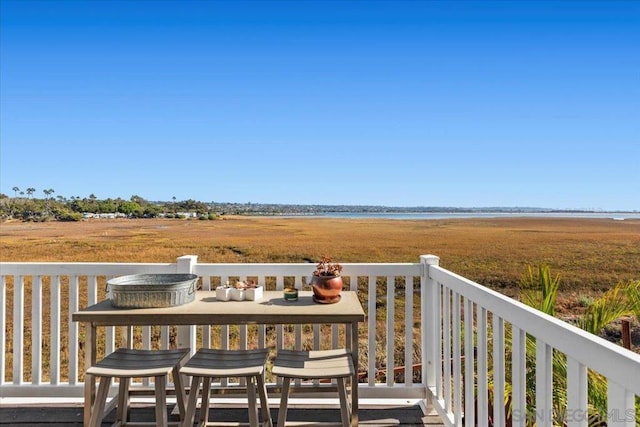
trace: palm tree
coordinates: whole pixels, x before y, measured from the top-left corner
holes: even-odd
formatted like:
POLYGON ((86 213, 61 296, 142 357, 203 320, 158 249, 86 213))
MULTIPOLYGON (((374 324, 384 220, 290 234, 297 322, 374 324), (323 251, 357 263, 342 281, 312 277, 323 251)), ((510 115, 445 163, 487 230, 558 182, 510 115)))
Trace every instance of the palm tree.
POLYGON ((47 189, 43 190, 43 192, 45 195, 45 214, 48 214, 49 212, 49 204, 51 193, 52 195, 55 191, 52 189, 47 189))
POLYGON ((26 192, 30 197, 35 193, 36 189, 32 187, 28 188, 27 188, 26 192))
MULTIPOLYGON (((593 334, 599 334, 606 326, 622 317, 633 315, 635 308, 636 314, 640 314, 638 307, 640 300, 640 281, 628 283, 619 283, 594 301, 577 320, 575 325, 593 334)), ((560 285, 560 280, 559 276, 552 277, 548 266, 538 266, 537 275, 531 267, 521 280, 521 284, 525 290, 523 297, 523 302, 551 316, 555 315, 555 304, 560 285)), ((602 375, 590 370, 588 374, 588 399, 590 406, 590 421, 598 425, 606 419, 607 409, 607 380, 602 375)), ((567 403, 566 387, 567 371, 567 363, 565 354, 553 351, 554 417, 556 422, 562 425, 563 421, 563 413, 567 403)), ((536 352, 535 339, 527 337, 526 348, 527 366, 535 367, 536 352)), ((527 402, 535 402, 535 389, 527 389, 527 402)))
POLYGON ((16 186, 15 186, 11 189, 14 191, 14 195, 17 199, 17 195, 20 190, 20 188, 16 186))

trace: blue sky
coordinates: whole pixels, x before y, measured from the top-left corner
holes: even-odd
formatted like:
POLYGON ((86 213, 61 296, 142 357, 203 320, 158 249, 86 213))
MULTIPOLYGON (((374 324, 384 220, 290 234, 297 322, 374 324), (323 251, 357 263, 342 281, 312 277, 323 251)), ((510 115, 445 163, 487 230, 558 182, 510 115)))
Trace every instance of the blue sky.
POLYGON ((150 200, 192 200, 228 202, 410 206, 528 206, 567 209, 640 210, 640 2, 634 1, 496 1, 280 1, 0 1, 0 192, 13 197, 13 187, 55 191, 54 196, 141 197, 150 200))

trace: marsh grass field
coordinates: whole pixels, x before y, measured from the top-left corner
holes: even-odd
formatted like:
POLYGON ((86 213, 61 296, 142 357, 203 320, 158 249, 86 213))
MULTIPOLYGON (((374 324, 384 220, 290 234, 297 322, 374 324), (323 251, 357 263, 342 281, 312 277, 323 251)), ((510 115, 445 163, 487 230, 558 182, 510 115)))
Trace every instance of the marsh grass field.
POLYGON ((564 296, 580 293, 602 292, 620 281, 636 279, 640 276, 640 219, 617 221, 610 219, 528 218, 413 220, 251 217, 225 217, 214 221, 164 219, 110 220, 91 220, 79 222, 5 223, 0 224, 0 257, 1 261, 84 262, 175 262, 176 257, 183 255, 197 255, 200 262, 250 263, 257 262, 314 262, 327 253, 338 262, 418 262, 421 254, 439 255, 441 266, 491 288, 510 294, 516 291, 521 277, 528 265, 548 264, 553 273, 560 274, 564 296))
MULTIPOLYGON (((518 297, 520 281, 528 266, 547 265, 562 279, 557 313, 569 315, 582 309, 589 298, 595 298, 616 284, 640 279, 640 220, 527 218, 408 220, 259 217, 232 217, 217 220, 151 219, 124 220, 118 219, 36 223, 8 222, 0 224, 0 260, 6 262, 116 262, 173 263, 181 255, 196 255, 201 263, 246 263, 315 262, 325 254, 340 262, 419 262, 419 255, 431 254, 439 256, 441 266, 509 296, 518 297)), ((8 283, 5 305, 9 329, 12 317, 12 283, 8 283)), ((25 344, 29 345, 29 297, 27 291, 25 344)), ((7 349, 10 359, 12 331, 7 329, 7 349)), ((384 361, 384 352, 379 357, 384 361)))

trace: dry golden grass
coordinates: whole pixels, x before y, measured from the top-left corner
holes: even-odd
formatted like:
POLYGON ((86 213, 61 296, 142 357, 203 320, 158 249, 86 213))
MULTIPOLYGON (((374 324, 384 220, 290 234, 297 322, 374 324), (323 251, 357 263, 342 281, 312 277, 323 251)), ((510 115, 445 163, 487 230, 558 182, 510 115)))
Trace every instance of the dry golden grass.
POLYGON ((601 291, 619 282, 640 277, 640 220, 516 218, 500 219, 398 220, 255 217, 228 217, 218 221, 178 220, 94 220, 77 223, 3 223, 0 227, 0 257, 5 261, 175 262, 176 257, 189 254, 198 255, 200 262, 299 262, 314 261, 326 253, 341 262, 417 262, 420 254, 434 254, 440 257, 442 266, 487 286, 509 292, 519 281, 527 265, 548 264, 554 274, 560 274, 564 291, 591 290, 601 291))
MULTIPOLYGON (((197 255, 200 262, 252 263, 257 262, 314 262, 327 253, 340 262, 418 262, 421 254, 439 255, 443 267, 509 295, 516 295, 521 276, 529 265, 548 264, 554 274, 561 274, 562 285, 559 311, 578 309, 578 295, 597 294, 619 282, 640 278, 640 220, 615 221, 608 219, 533 219, 529 218, 417 220, 340 219, 318 218, 228 217, 218 221, 180 220, 93 220, 76 223, 1 223, 0 228, 0 260, 39 262, 174 262, 180 255, 197 255)), ((10 326, 12 315, 12 295, 10 289, 5 303, 10 326)), ((30 312, 26 312, 25 344, 30 345, 30 312)), ((384 367, 384 349, 375 349, 376 358, 384 367)), ((9 358, 12 332, 7 330, 9 358)), ((384 331, 383 317, 379 317, 380 331, 384 331)), ((63 322, 67 321, 68 312, 62 311, 63 322)), ((395 312, 403 312, 399 301, 395 312)), ((44 342, 45 360, 48 349, 44 342)), ((49 326, 44 324, 45 337, 49 326)), ((67 354, 64 341, 62 353, 67 354)), ((63 300, 67 294, 63 285, 63 300)), ((30 369, 26 363, 26 376, 30 369)), ((46 366, 44 376, 48 377, 46 366)))

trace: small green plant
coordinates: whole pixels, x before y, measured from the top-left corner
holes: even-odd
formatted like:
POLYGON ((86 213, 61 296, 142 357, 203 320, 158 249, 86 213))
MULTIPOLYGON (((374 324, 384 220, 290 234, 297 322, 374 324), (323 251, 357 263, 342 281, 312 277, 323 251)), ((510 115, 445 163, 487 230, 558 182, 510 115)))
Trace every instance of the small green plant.
POLYGON ((592 297, 587 295, 581 295, 579 298, 578 303, 580 307, 589 307, 593 305, 594 301, 592 297))

